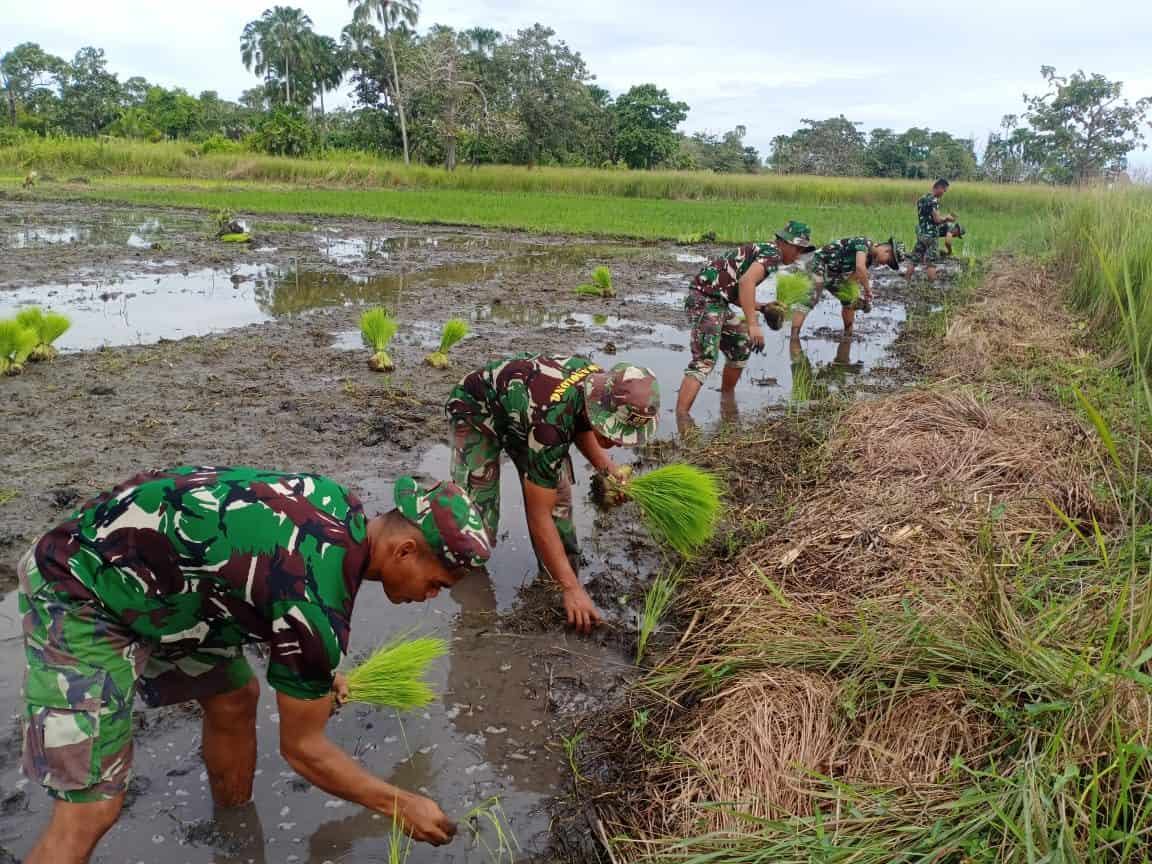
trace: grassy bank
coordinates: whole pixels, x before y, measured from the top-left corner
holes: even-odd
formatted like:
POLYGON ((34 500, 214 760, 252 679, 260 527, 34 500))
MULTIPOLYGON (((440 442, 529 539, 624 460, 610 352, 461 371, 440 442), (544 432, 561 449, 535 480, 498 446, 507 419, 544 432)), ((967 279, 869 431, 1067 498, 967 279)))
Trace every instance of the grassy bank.
MULTIPOLYGON (((294 186, 270 182, 191 180, 152 177, 114 176, 95 178, 86 184, 43 183, 30 192, 21 191, 17 177, 0 179, 0 191, 13 195, 215 209, 228 208, 246 214, 292 213, 445 224, 459 224, 554 233, 610 235, 648 239, 681 239, 690 241, 712 231, 721 243, 770 238, 788 219, 800 218, 810 224, 820 241, 861 233, 884 238, 892 234, 911 243, 915 213, 910 204, 821 203, 819 198, 744 200, 641 198, 543 192, 483 191, 443 188, 396 189, 329 186, 294 186)), ((963 254, 979 255, 1008 243, 1025 242, 1035 230, 1035 212, 992 209, 962 213, 969 234, 962 247, 963 254)))
MULTIPOLYGON (((1063 312, 1064 289, 1086 292, 1094 280, 1061 285, 1034 264, 1000 264, 976 294, 974 303, 928 329, 920 354, 934 384, 845 407, 828 429, 805 417, 785 417, 695 455, 731 477, 733 521, 724 544, 683 574, 673 610, 686 635, 672 637, 609 734, 582 773, 610 781, 587 789, 617 860, 702 862, 1147 862, 1152 856, 1152 571, 1148 542, 1145 421, 1152 413, 1145 379, 1104 362, 1078 315, 1063 312), (776 452, 809 456, 797 467, 762 458, 776 452)), ((1084 245, 1062 262, 1071 273, 1092 273, 1094 254, 1084 245)))

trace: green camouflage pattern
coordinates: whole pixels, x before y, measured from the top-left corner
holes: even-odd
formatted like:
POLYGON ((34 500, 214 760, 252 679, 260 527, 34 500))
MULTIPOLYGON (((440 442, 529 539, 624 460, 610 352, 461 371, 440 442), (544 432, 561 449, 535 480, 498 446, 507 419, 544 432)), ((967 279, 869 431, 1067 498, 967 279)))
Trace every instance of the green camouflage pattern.
POLYGON ((394 482, 394 497, 396 506, 406 519, 419 527, 428 545, 449 570, 483 567, 491 555, 491 546, 481 514, 460 485, 450 482, 440 482, 424 490, 412 477, 402 476, 394 482))
POLYGON ((934 220, 933 216, 939 209, 939 200, 933 193, 928 193, 917 200, 917 239, 929 236, 938 237, 938 225, 934 220))
MULTIPOLYGON (((576 356, 552 356, 527 353, 492 362, 466 376, 450 393, 445 410, 452 426, 466 425, 494 440, 528 481, 544 488, 558 488, 575 435, 592 429, 585 408, 586 389, 580 385, 588 376, 604 371, 589 359, 576 356)), ((482 512, 485 508, 476 500, 474 487, 460 482, 454 474, 453 479, 469 493, 482 512)))
POLYGON ((739 280, 755 263, 762 263, 765 269, 765 277, 779 268, 782 263, 778 247, 772 243, 748 243, 740 246, 715 259, 700 271, 693 281, 690 293, 697 293, 705 297, 738 304, 739 280))
POLYGON ((939 259, 939 237, 935 235, 919 237, 909 258, 913 263, 929 265, 935 265, 939 259))
POLYGON ((776 238, 808 250, 815 248, 811 240, 811 230, 806 223, 795 220, 790 220, 784 229, 776 233, 776 238))
POLYGON ((823 278, 827 287, 831 288, 855 271, 857 253, 864 252, 869 257, 867 266, 871 266, 871 253, 875 241, 863 236, 855 236, 828 243, 815 252, 809 266, 811 273, 823 278))
POLYGON ((295 698, 316 699, 329 693, 334 671, 347 648, 353 603, 367 563, 366 522, 361 503, 338 483, 318 475, 269 472, 251 468, 183 466, 139 475, 82 506, 69 520, 43 536, 35 548, 36 567, 57 593, 81 603, 97 604, 142 642, 161 644, 169 657, 230 650, 249 642, 267 642, 269 649, 268 684, 295 698))
POLYGON ((26 777, 43 785, 53 798, 78 803, 114 798, 126 792, 132 769, 132 710, 134 693, 138 692, 147 704, 157 706, 229 692, 245 685, 253 674, 239 647, 198 650, 177 650, 143 639, 96 602, 82 601, 58 591, 59 586, 45 580, 35 562, 33 549, 18 564, 19 602, 27 663, 22 695, 24 699, 22 770, 26 777))
MULTIPOLYGON (((453 482, 458 486, 468 490, 473 504, 480 514, 489 544, 495 545, 499 525, 500 507, 500 461, 503 448, 495 435, 465 422, 452 422, 449 427, 452 442, 451 473, 453 482)), ((572 468, 570 459, 566 458, 555 487, 557 495, 552 516, 569 557, 579 556, 579 546, 572 516, 572 468)))
POLYGON ((696 292, 690 292, 685 305, 686 314, 691 328, 690 339, 691 360, 684 374, 703 383, 715 367, 719 354, 724 353, 726 364, 735 368, 744 368, 751 354, 747 321, 736 317, 727 301, 708 298, 696 292))
POLYGON ((625 446, 644 445, 656 431, 660 404, 660 389, 655 373, 646 367, 620 362, 607 372, 593 374, 584 379, 585 407, 589 421, 595 430, 618 445, 625 446))

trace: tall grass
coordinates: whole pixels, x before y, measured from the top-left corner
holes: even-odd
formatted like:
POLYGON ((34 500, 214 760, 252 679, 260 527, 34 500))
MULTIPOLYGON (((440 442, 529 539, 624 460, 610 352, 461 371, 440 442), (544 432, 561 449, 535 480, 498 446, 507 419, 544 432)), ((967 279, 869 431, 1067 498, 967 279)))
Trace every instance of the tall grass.
MULTIPOLYGON (((821 207, 850 203, 869 206, 911 206, 930 181, 838 178, 766 174, 718 174, 700 171, 641 171, 511 166, 482 166, 447 172, 440 168, 399 163, 360 153, 335 152, 324 158, 297 159, 250 153, 202 153, 196 144, 177 142, 152 143, 115 139, 59 138, 31 140, 0 149, 0 170, 22 174, 31 168, 66 179, 71 174, 115 175, 265 181, 298 184, 313 183, 402 188, 439 188, 502 193, 555 193, 632 198, 746 201, 803 201, 821 207)), ((1045 186, 1005 186, 977 183, 958 183, 948 192, 948 207, 958 210, 1015 211, 1034 212, 1071 196, 1068 190, 1045 186)))

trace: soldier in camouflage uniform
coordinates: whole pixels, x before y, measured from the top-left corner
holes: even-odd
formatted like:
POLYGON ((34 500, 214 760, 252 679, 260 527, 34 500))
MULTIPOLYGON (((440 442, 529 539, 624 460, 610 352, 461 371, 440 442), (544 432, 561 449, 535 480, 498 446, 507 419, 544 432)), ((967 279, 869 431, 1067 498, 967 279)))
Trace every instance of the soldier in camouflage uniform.
POLYGON ((203 753, 213 798, 220 807, 238 806, 250 799, 256 760, 255 721, 260 688, 242 652, 245 643, 266 642, 270 655, 266 679, 277 694, 281 753, 302 777, 335 795, 398 820, 412 837, 438 845, 449 841, 456 827, 433 801, 376 779, 325 737, 323 727, 347 686, 334 671, 347 650, 354 600, 363 582, 379 582, 392 603, 423 601, 489 558, 490 546, 479 515, 464 492, 449 482, 422 489, 408 476, 395 481, 396 510, 368 519, 358 499, 334 481, 318 475, 188 466, 141 474, 84 505, 67 521, 43 536, 18 564, 20 606, 28 667, 24 683, 24 772, 56 798, 51 819, 26 864, 83 864, 118 817, 132 769, 132 702, 137 692, 150 707, 197 699, 204 712, 203 753))
POLYGON ((646 442, 656 429, 659 406, 659 385, 651 370, 621 362, 607 372, 584 357, 523 354, 492 362, 468 375, 451 391, 446 407, 453 446, 452 479, 468 491, 482 515, 490 543, 495 543, 500 507, 500 457, 503 452, 512 460, 521 476, 529 531, 540 564, 562 589, 568 623, 586 634, 601 618, 578 579, 573 564, 579 551, 572 519, 572 469, 569 451, 574 444, 598 472, 623 478, 627 475, 604 452, 615 445, 632 446, 646 442))
POLYGON ((941 214, 939 206, 940 200, 950 186, 949 182, 941 177, 934 184, 931 192, 917 200, 917 240, 909 261, 906 276, 910 280, 917 264, 925 264, 929 281, 934 281, 936 274, 936 263, 938 259, 938 244, 941 226, 956 220, 954 214, 941 214))
POLYGON ((829 292, 840 301, 845 336, 851 335, 857 308, 868 313, 871 309, 872 297, 869 267, 885 265, 898 272, 902 256, 900 245, 892 238, 880 245, 867 237, 855 236, 828 243, 816 251, 809 266, 813 286, 808 298, 791 304, 792 318, 791 341, 798 345, 800 333, 806 317, 819 302, 824 292, 829 292))
POLYGON ((678 396, 676 411, 678 418, 687 417, 704 382, 714 367, 721 352, 726 359, 721 388, 722 393, 732 393, 751 353, 763 349, 764 337, 758 321, 758 312, 763 314, 770 327, 778 330, 783 323, 782 311, 773 304, 757 305, 755 287, 781 266, 793 263, 800 255, 812 250, 809 227, 802 222, 792 221, 776 235, 778 243, 751 243, 743 245, 710 262, 694 279, 685 302, 685 308, 691 328, 690 343, 692 359, 686 370, 678 396), (744 321, 735 319, 731 308, 734 304, 744 312, 744 321))

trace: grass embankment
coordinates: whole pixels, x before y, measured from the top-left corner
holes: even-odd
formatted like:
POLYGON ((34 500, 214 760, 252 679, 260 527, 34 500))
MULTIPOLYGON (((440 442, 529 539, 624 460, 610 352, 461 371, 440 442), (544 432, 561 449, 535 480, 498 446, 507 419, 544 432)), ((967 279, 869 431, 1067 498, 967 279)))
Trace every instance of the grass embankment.
MULTIPOLYGON (((506 166, 485 166, 448 172, 425 166, 407 166, 362 155, 337 154, 324 159, 291 159, 244 153, 200 153, 192 144, 56 139, 0 148, 0 168, 15 186, 30 169, 65 181, 78 174, 91 181, 90 185, 44 183, 37 195, 237 210, 252 213, 292 212, 584 234, 606 234, 652 239, 688 239, 711 232, 724 242, 769 237, 790 217, 809 222, 821 241, 864 232, 878 238, 894 234, 911 244, 915 224, 914 201, 928 188, 924 181, 871 180, 773 175, 718 175, 707 172, 659 172, 506 166)), ((1008 187, 985 184, 956 184, 944 204, 957 212, 969 231, 964 250, 975 255, 1018 242, 1036 228, 1036 216, 1071 198, 1069 191, 1047 187, 1008 187)))
MULTIPOLYGON (((1152 849, 1152 563, 1149 557, 1146 423, 1152 408, 1138 363, 1122 370, 1101 362, 1092 330, 1064 311, 1059 284, 1035 265, 999 262, 968 305, 938 329, 920 350, 934 384, 842 408, 825 435, 812 418, 783 417, 745 441, 726 441, 700 454, 704 464, 728 470, 735 502, 730 536, 711 562, 684 569, 673 609, 688 634, 657 660, 606 744, 618 771, 609 794, 595 799, 618 859, 693 862, 961 862, 1149 861, 1152 849)), ((1093 280, 1067 286, 1101 304, 1119 285, 1093 280)), ((1071 272, 1093 273, 1091 251, 1082 243, 1062 265, 1071 272)))

